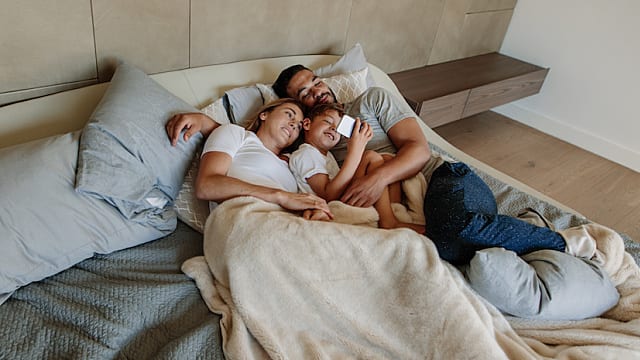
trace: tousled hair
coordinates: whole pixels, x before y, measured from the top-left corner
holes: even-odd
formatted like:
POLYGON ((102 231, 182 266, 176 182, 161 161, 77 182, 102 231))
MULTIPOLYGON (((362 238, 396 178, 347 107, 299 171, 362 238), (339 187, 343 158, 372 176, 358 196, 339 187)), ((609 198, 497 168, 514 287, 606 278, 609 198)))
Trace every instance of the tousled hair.
POLYGON ((339 117, 343 116, 345 112, 342 104, 335 102, 337 103, 330 103, 320 104, 315 106, 308 110, 306 117, 313 121, 315 117, 316 117, 325 113, 332 110, 337 112, 339 117))

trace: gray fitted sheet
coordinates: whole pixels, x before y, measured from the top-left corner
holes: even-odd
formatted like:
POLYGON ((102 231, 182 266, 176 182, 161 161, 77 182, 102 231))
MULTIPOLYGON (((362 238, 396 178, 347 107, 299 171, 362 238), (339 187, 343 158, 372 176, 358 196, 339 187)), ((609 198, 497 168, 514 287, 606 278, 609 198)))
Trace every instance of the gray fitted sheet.
POLYGON ((98 255, 45 280, 26 286, 16 291, 6 303, 0 306, 0 359, 171 359, 192 358, 223 359, 218 316, 208 311, 194 283, 179 270, 182 262, 190 257, 202 254, 202 235, 179 222, 177 230, 169 236, 143 245, 106 255, 98 255))

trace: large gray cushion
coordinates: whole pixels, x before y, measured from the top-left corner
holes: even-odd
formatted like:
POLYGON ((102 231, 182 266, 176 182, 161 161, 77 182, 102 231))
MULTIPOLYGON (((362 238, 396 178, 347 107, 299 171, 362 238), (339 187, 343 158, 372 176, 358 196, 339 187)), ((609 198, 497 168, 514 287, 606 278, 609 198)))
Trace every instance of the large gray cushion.
POLYGON ((0 149, 0 262, 0 304, 15 290, 31 282, 40 280, 67 268, 97 253, 107 253, 132 246, 161 237, 169 232, 126 220, 117 209, 102 200, 77 193, 74 189, 74 184, 79 138, 79 132, 56 136, 7 148, 0 149))
POLYGON ((202 137, 199 133, 186 142, 181 138, 175 147, 171 146, 164 127, 169 118, 176 113, 198 111, 195 108, 170 93, 139 69, 125 63, 117 68, 108 89, 82 132, 76 182, 76 191, 102 199, 115 206, 128 220, 155 227, 160 230, 173 230, 176 225, 176 216, 171 204, 176 198, 195 150, 202 137))
POLYGON ((606 273, 597 265, 591 261, 553 250, 541 250, 519 257, 514 252, 499 248, 491 248, 476 252, 466 271, 467 277, 472 288, 500 310, 505 313, 520 317, 553 320, 577 320, 599 316, 614 306, 619 298, 619 294, 606 273))

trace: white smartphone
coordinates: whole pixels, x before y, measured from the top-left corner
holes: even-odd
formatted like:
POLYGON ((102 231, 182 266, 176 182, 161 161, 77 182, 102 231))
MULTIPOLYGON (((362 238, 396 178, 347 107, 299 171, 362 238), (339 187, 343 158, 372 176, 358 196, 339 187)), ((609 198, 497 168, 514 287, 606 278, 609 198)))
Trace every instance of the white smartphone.
POLYGON ((353 118, 345 114, 342 118, 338 126, 336 131, 342 135, 347 136, 345 137, 350 138, 354 128, 356 120, 353 118))

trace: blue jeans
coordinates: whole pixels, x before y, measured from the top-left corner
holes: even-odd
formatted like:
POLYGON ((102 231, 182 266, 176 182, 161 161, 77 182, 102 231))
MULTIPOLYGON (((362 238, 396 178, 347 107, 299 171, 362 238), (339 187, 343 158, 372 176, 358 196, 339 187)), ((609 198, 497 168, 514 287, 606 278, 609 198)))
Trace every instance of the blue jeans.
POLYGON ((454 264, 467 264, 478 250, 493 247, 502 247, 515 252, 519 255, 542 249, 565 250, 565 240, 557 233, 547 228, 533 225, 513 217, 498 214, 495 199, 489 187, 464 163, 450 163, 446 162, 434 171, 425 196, 424 209, 426 224, 425 234, 433 241, 438 249, 440 257, 454 264))

